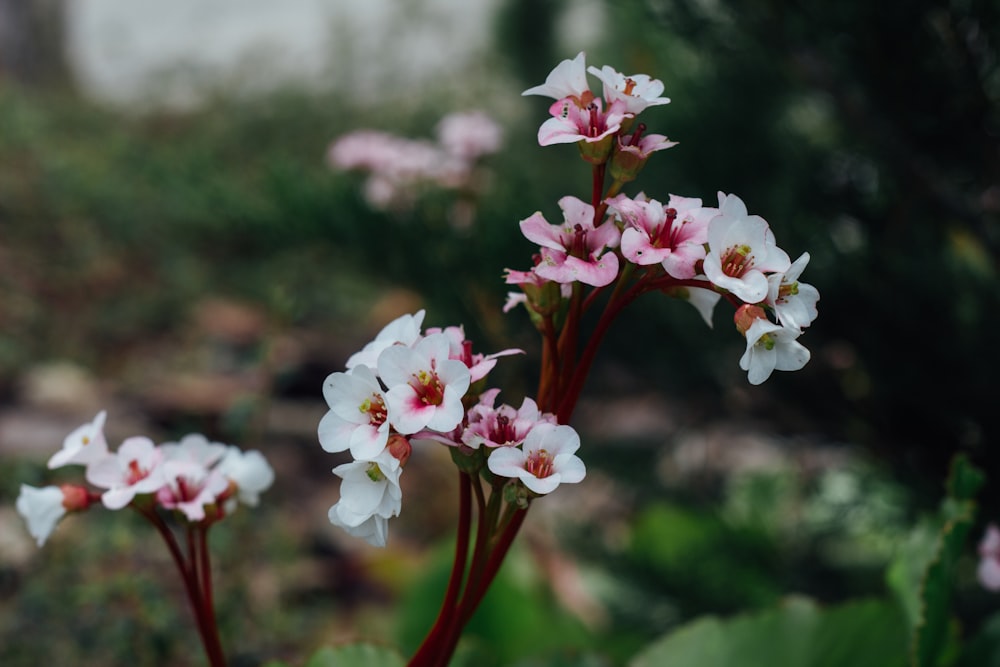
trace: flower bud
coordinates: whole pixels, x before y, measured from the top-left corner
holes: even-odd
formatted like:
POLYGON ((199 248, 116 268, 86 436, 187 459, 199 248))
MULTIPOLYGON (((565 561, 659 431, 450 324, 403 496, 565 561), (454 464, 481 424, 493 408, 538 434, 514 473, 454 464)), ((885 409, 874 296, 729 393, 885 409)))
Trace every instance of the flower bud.
POLYGON ((401 467, 405 466, 408 459, 412 451, 412 447, 408 439, 402 435, 398 434, 393 434, 388 439, 387 446, 390 454, 399 461, 401 467))
POLYGON ((744 337, 756 319, 766 319, 765 311, 760 306, 748 304, 742 304, 736 311, 734 315, 734 321, 737 329, 744 337))
POLYGON ((69 512, 86 510, 94 499, 86 487, 67 484, 59 487, 63 495, 62 502, 62 506, 69 512))

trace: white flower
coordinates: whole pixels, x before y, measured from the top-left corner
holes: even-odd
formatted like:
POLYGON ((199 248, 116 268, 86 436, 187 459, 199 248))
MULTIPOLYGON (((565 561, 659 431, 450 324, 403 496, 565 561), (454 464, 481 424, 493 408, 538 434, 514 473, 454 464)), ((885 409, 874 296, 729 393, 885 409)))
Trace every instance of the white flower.
MULTIPOLYGON (((275 477, 274 471, 261 452, 254 450, 244 452, 237 447, 231 445, 216 467, 217 471, 237 487, 237 497, 240 503, 250 506, 256 506, 259 501, 259 494, 267 490, 273 484, 275 477)), ((227 511, 232 511, 232 507, 227 507, 227 511)))
POLYGON ((340 500, 330 508, 328 516, 331 523, 346 529, 351 534, 365 539, 375 546, 384 546, 386 534, 386 521, 400 512, 402 495, 399 483, 402 468, 388 461, 394 457, 386 450, 373 461, 355 461, 336 467, 332 472, 342 478, 340 500))
POLYGON ((19 514, 26 520, 29 532, 36 540, 39 547, 42 547, 49 536, 53 531, 60 519, 65 515, 67 511, 63 503, 64 499, 63 491, 58 487, 50 486, 39 488, 21 484, 19 496, 16 501, 16 508, 19 514))
POLYGON ((388 518, 374 515, 357 525, 352 526, 345 523, 340 514, 342 507, 338 502, 329 510, 328 517, 332 525, 338 526, 354 537, 363 539, 373 546, 381 548, 385 547, 387 542, 388 518))
POLYGON ((748 372, 748 379, 751 384, 758 385, 768 379, 774 370, 791 371, 802 369, 810 358, 810 351, 795 340, 801 334, 797 330, 781 326, 763 318, 759 318, 754 321, 746 332, 747 348, 739 363, 741 369, 748 372))
POLYGON ((618 72, 609 66, 603 66, 600 70, 592 66, 587 71, 599 78, 603 84, 603 96, 609 104, 619 100, 625 103, 627 113, 636 115, 649 106, 663 105, 670 103, 670 98, 660 97, 664 90, 664 85, 660 80, 651 78, 644 74, 638 74, 627 76, 618 72))
POLYGON ((162 451, 147 437, 137 436, 126 439, 115 454, 110 454, 89 466, 86 472, 87 481, 97 487, 107 489, 102 495, 102 503, 109 509, 116 510, 127 506, 137 494, 155 493, 165 482, 160 466, 163 456, 162 451))
POLYGON ((776 246, 773 233, 764 219, 756 215, 748 215, 746 207, 742 200, 734 195, 725 195, 719 192, 719 214, 710 221, 708 227, 708 241, 709 249, 703 264, 703 270, 712 283, 729 291, 746 303, 754 304, 763 301, 768 293, 768 282, 764 272, 785 272, 791 265, 787 254, 776 246))
POLYGON ((62 449, 54 454, 48 461, 48 468, 52 469, 70 464, 88 465, 104 457, 108 454, 107 444, 103 430, 106 418, 106 411, 100 411, 92 421, 77 428, 65 438, 62 449))
POLYGON ((572 60, 563 60, 549 73, 544 84, 527 89, 521 95, 540 95, 559 100, 569 97, 580 99, 590 92, 586 74, 585 53, 581 52, 572 60))
POLYGON ((372 368, 365 365, 357 365, 346 373, 333 373, 326 378, 323 387, 323 394, 330 409, 321 420, 318 427, 318 435, 322 448, 329 452, 339 452, 349 449, 354 459, 372 459, 385 448, 389 434, 388 414, 384 394, 372 368))
POLYGON ((769 289, 766 302, 773 307, 778 321, 789 328, 800 330, 809 326, 818 314, 816 304, 821 296, 814 286, 797 281, 810 259, 809 253, 804 253, 783 273, 772 274, 768 278, 769 289))
POLYGON ((346 363, 346 368, 351 369, 358 365, 365 365, 372 368, 376 367, 378 358, 382 351, 394 345, 412 346, 420 337, 420 330, 425 314, 425 310, 420 310, 412 315, 406 314, 394 320, 384 327, 377 335, 374 340, 370 342, 360 351, 351 356, 346 363))
POLYGON ((488 467, 495 475, 519 479, 530 490, 537 494, 546 494, 556 489, 560 483, 577 483, 583 480, 587 472, 583 463, 574 453, 581 447, 578 434, 569 426, 546 423, 539 423, 528 433, 521 448, 513 447, 501 447, 493 450, 488 460, 488 467))
POLYGON ((227 447, 223 443, 211 442, 202 434, 194 433, 183 436, 179 442, 168 442, 159 446, 165 460, 182 460, 195 462, 205 467, 211 467, 225 455, 227 447))
POLYGON ((461 401, 471 382, 470 369, 462 362, 449 358, 450 344, 448 336, 442 332, 423 337, 413 348, 394 346, 384 350, 378 360, 378 375, 388 388, 385 396, 390 424, 401 434, 408 435, 426 428, 441 432, 451 431, 461 422, 465 411, 461 401))

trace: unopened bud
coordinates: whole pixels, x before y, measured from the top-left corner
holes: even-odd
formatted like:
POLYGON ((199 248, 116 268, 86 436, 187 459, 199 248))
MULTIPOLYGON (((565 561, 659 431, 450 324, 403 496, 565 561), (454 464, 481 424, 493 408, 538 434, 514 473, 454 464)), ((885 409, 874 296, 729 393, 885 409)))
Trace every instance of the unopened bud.
POLYGON ((734 321, 737 329, 744 337, 746 333, 757 319, 766 319, 766 312, 760 306, 748 304, 742 304, 736 311, 734 315, 734 321))
POLYGON ((390 454, 399 461, 401 467, 405 466, 408 459, 412 451, 412 447, 408 439, 402 435, 398 434, 394 434, 389 437, 387 445, 390 454))
POLYGON ((70 484, 60 486, 63 496, 62 506, 69 512, 86 510, 89 506, 91 502, 91 497, 89 492, 86 487, 70 484))

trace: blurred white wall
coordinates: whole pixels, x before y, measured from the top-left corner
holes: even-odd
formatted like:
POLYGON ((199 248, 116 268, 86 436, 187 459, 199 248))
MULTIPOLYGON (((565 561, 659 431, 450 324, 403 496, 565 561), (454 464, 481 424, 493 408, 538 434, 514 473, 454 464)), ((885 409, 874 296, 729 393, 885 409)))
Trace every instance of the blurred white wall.
POLYGON ((127 105, 182 107, 196 105, 203 96, 216 91, 239 92, 267 89, 288 82, 339 90, 368 99, 377 99, 389 90, 416 89, 432 80, 453 75, 493 45, 491 22, 499 0, 69 0, 67 23, 68 54, 77 82, 86 94, 108 102, 127 105))

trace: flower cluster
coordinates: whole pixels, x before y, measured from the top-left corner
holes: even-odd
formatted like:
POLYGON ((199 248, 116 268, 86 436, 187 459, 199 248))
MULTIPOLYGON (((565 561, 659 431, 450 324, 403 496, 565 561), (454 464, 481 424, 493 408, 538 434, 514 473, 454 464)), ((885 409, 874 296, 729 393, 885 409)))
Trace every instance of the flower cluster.
POLYGON ((51 486, 40 489, 23 484, 16 504, 18 511, 25 519, 31 534, 42 547, 62 516, 71 511, 82 511, 99 500, 109 510, 117 510, 135 503, 150 504, 174 511, 192 523, 211 523, 234 511, 239 503, 255 506, 261 493, 270 487, 274 479, 273 470, 259 451, 243 451, 236 447, 210 441, 201 434, 189 434, 177 442, 169 442, 158 445, 144 435, 126 438, 116 452, 109 451, 104 431, 106 414, 103 410, 90 422, 79 427, 65 438, 62 448, 47 461, 50 469, 73 464, 85 466, 85 480, 101 492, 80 485, 51 486))
POLYGON ((537 321, 569 303, 575 283, 599 289, 617 282, 621 288, 634 278, 630 298, 654 289, 692 302, 711 327, 714 305, 723 296, 734 305, 737 330, 746 337, 746 350, 739 363, 753 385, 763 383, 774 370, 798 370, 806 364, 811 354, 796 340, 817 316, 818 290, 798 280, 810 258, 806 252, 793 263, 785 251, 778 247, 768 223, 759 215, 750 215, 742 199, 732 194, 718 193, 718 206, 704 206, 701 199, 671 194, 663 202, 641 193, 633 198, 618 192, 623 185, 633 179, 652 153, 676 145, 661 135, 645 134, 646 126, 635 119, 645 108, 668 103, 662 83, 645 75, 624 75, 609 67, 587 69, 583 52, 572 60, 565 60, 552 71, 544 84, 525 91, 525 95, 545 95, 556 99, 538 133, 539 144, 577 143, 582 157, 595 167, 595 191, 590 204, 568 195, 559 201, 564 222, 551 225, 539 211, 519 223, 524 237, 539 246, 532 269, 524 271, 507 270, 506 282, 519 285, 523 292, 510 293, 506 309, 524 303, 537 321), (587 71, 603 83, 603 100, 590 90, 587 71), (608 175, 612 182, 605 192, 603 182, 608 175))
POLYGON ((410 205, 419 191, 426 186, 449 190, 475 190, 478 160, 499 150, 503 136, 501 127, 481 110, 450 114, 441 120, 436 129, 437 141, 408 139, 373 130, 362 130, 344 135, 331 144, 327 153, 328 164, 337 169, 366 171, 368 175, 364 188, 364 194, 369 204, 379 209, 404 208, 410 205))
POLYGON ((483 389, 488 374, 500 357, 521 352, 511 349, 488 355, 474 354, 461 326, 421 331, 425 312, 421 311, 393 320, 369 344, 348 359, 346 372, 334 372, 324 381, 323 392, 329 408, 318 427, 319 442, 327 452, 350 452, 353 461, 335 467, 333 473, 342 478, 340 499, 329 511, 330 522, 378 547, 386 544, 388 520, 401 512, 402 498, 399 479, 415 443, 441 443, 455 448, 456 456, 468 459, 467 466, 481 469, 484 463, 495 476, 517 480, 535 494, 549 493, 562 482, 579 482, 586 474, 582 463, 574 454, 580 441, 572 427, 556 425, 554 415, 541 413, 532 399, 526 398, 519 409, 506 405, 494 406, 499 389, 483 389))

